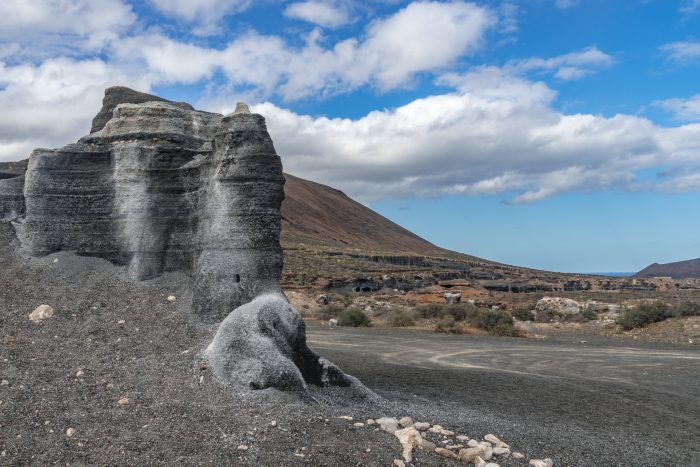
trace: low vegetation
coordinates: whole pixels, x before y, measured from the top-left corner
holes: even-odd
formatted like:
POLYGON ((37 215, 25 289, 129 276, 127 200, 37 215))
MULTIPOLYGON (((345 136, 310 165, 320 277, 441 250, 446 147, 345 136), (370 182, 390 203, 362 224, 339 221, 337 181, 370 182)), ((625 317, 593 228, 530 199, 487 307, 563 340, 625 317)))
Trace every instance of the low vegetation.
POLYGON ((644 327, 656 322, 660 322, 669 318, 676 318, 694 316, 700 316, 700 303, 687 301, 672 306, 662 301, 652 301, 638 304, 637 306, 625 308, 616 322, 625 330, 630 330, 636 328, 644 327))
POLYGON ((389 318, 389 322, 392 327, 410 327, 416 324, 415 312, 411 310, 403 309, 392 310, 389 318))
MULTIPOLYGON (((473 332, 474 329, 482 330, 496 336, 519 336, 523 333, 514 327, 513 315, 506 310, 481 308, 467 304, 448 305, 442 304, 427 304, 416 307, 416 312, 421 318, 433 320, 433 331, 438 332, 458 334, 473 332)), ((527 319, 533 319, 530 313, 527 319)), ((524 316, 521 312, 520 316, 524 316)))
POLYGON ((371 324, 371 320, 369 316, 363 311, 358 308, 350 307, 342 311, 338 316, 338 324, 341 326, 348 326, 353 327, 368 326, 371 324))

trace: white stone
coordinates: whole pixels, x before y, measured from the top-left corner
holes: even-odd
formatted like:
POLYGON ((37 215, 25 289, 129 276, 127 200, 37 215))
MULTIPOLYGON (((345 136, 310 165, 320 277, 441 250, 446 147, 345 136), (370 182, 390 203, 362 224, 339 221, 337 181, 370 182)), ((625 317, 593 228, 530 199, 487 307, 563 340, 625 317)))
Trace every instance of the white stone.
POLYGON ((124 397, 120 399, 119 398, 118 404, 121 406, 125 406, 129 405, 130 401, 129 398, 125 397, 124 397))
POLYGON ((440 447, 437 447, 434 452, 444 457, 446 457, 452 459, 459 459, 458 455, 456 454, 452 451, 448 449, 440 447))
POLYGON ((475 467, 486 467, 487 464, 486 464, 485 460, 478 456, 477 456, 474 461, 474 463, 475 467))
POLYGON ((376 422, 372 419, 367 419, 366 422, 367 425, 370 426, 374 425, 375 423, 376 422))
POLYGON ((339 324, 338 320, 333 318, 331 320, 330 318, 328 322, 329 326, 330 327, 337 327, 339 324))
POLYGON ((534 459, 530 460, 529 465, 533 466, 534 467, 553 467, 554 464, 552 459, 548 458, 547 458, 543 460, 538 459, 534 459))
POLYGON ((29 315, 29 319, 34 322, 37 323, 50 318, 54 315, 54 310, 50 305, 42 304, 33 310, 29 315))
POLYGON ((456 439, 462 442, 467 442, 471 439, 468 436, 464 435, 460 435, 456 436, 456 439))
POLYGON ((270 424, 272 427, 276 427, 277 425, 277 421, 274 420, 270 422, 270 424))
POLYGON ((340 416, 337 418, 352 422, 353 421, 353 417, 349 416, 340 416))
POLYGON ((477 447, 479 444, 479 442, 473 439, 472 439, 467 442, 467 446, 472 447, 477 447))
POLYGON ((174 303, 177 299, 176 296, 172 295, 169 295, 166 300, 170 303, 174 303))
POLYGON ((398 422, 395 418, 387 417, 383 417, 375 420, 378 426, 383 430, 390 433, 394 433, 398 428, 398 422))
POLYGON ((0 381, 0 386, 9 386, 9 384, 10 384, 8 380, 4 379, 0 381))
POLYGON ((249 449, 247 445, 239 445, 237 448, 237 450, 242 451, 247 451, 249 449))
POLYGON ((507 456, 511 453, 510 452, 509 448, 499 447, 494 447, 493 450, 493 455, 500 456, 507 456))
POLYGON ((365 424, 361 422, 357 422, 353 424, 353 426, 358 427, 363 427, 364 425, 365 424))
POLYGON ((393 464, 396 467, 405 467, 405 463, 402 460, 398 459, 394 459, 393 464))
POLYGON ((412 462, 412 452, 414 448, 420 446, 422 443, 422 438, 418 430, 412 427, 408 427, 403 429, 395 431, 394 434, 398 439, 402 446, 402 456, 406 462, 412 462))
POLYGON ((78 370, 75 375, 75 376, 79 378, 84 376, 84 372, 82 370, 78 370))
POLYGON ((525 455, 519 452, 513 452, 511 456, 514 459, 519 460, 524 459, 525 455))
POLYGON ((76 433, 76 429, 71 427, 66 430, 66 436, 70 438, 74 436, 76 433))
POLYGON ((402 417, 399 421, 399 425, 403 428, 407 428, 413 426, 413 420, 409 417, 402 417))
POLYGON ((121 319, 123 320, 120 320, 116 323, 122 325, 126 324, 125 323, 125 320, 121 319))

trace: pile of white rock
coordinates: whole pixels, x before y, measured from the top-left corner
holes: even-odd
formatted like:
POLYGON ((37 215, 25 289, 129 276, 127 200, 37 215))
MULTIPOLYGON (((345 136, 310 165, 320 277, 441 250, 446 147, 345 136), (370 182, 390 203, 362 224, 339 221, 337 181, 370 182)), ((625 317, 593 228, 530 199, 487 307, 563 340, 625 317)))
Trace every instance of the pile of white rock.
MULTIPOLYGON (((369 419, 364 423, 354 423, 356 427, 364 426, 375 427, 392 434, 398 439, 402 447, 402 459, 395 459, 393 464, 397 467, 403 467, 412 461, 413 452, 415 448, 479 467, 499 467, 497 463, 488 461, 500 458, 510 457, 517 460, 525 460, 524 454, 517 452, 512 452, 509 445, 492 434, 487 434, 482 440, 470 439, 467 435, 455 433, 439 425, 422 422, 415 422, 409 417, 399 418, 384 417, 376 419, 369 419)), ((553 459, 531 459, 528 464, 533 467, 553 467, 553 459)), ((339 417, 352 422, 354 418, 347 416, 339 417)))

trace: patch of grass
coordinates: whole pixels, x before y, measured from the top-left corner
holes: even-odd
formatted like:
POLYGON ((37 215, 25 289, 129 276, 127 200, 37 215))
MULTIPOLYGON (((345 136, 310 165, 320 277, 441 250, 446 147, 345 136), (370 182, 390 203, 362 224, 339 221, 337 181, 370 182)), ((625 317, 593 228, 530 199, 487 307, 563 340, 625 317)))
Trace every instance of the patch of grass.
POLYGON ((617 324, 621 325, 624 330, 629 330, 634 328, 643 327, 653 323, 661 321, 669 317, 669 310, 667 304, 660 301, 650 302, 640 304, 635 307, 625 309, 622 314, 617 320, 617 324))
POLYGON ((415 325, 415 313, 409 310, 401 309, 396 310, 392 310, 389 321, 392 327, 409 327, 415 325))
POLYGON ((352 307, 346 309, 339 314, 338 319, 338 324, 341 326, 348 326, 352 327, 369 326, 372 320, 361 310, 357 308, 352 307))

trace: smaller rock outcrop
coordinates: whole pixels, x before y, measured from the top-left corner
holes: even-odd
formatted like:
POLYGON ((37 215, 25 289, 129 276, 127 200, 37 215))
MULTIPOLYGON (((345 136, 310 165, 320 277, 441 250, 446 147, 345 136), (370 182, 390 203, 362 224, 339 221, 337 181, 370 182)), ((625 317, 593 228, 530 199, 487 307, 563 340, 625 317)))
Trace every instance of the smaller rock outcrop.
POLYGON ((316 354, 307 347, 304 321, 281 294, 266 294, 259 296, 252 301, 235 309, 221 324, 214 339, 205 352, 215 375, 223 382, 240 389, 259 389, 274 388, 297 391, 304 391, 308 385, 327 386, 356 387, 369 393, 358 380, 341 372, 336 366, 316 354))

